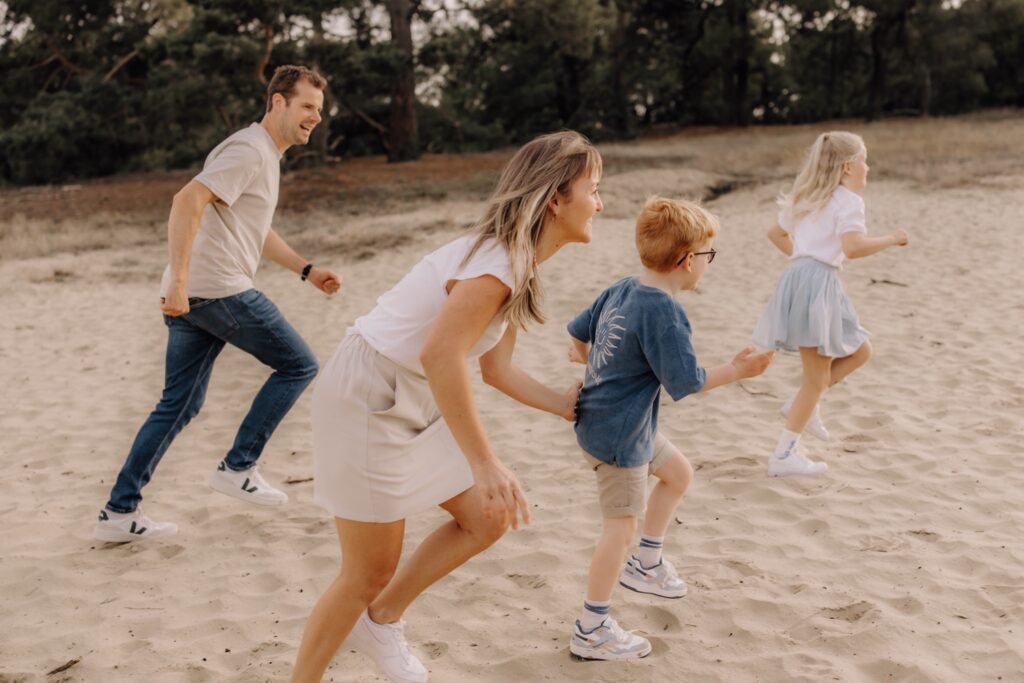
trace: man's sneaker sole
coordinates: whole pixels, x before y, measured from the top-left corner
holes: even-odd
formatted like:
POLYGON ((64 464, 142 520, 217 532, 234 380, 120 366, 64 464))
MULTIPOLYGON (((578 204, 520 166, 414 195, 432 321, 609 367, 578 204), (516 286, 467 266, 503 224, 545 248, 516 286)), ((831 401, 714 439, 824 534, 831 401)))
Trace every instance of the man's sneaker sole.
POLYGON ((590 661, 624 661, 632 659, 641 659, 650 655, 654 647, 649 644, 646 650, 639 654, 612 655, 604 656, 590 656, 594 653, 587 652, 586 654, 581 654, 574 650, 572 642, 570 645, 570 655, 573 660, 585 662, 590 661))
POLYGON ((649 590, 642 589, 628 584, 620 578, 619 583, 622 586, 636 593, 652 595, 668 599, 680 599, 684 597, 688 594, 688 589, 684 589, 682 593, 678 595, 670 595, 649 590))
POLYGON ((246 493, 238 487, 228 482, 225 482, 214 474, 207 483, 212 490, 248 503, 268 507, 274 507, 281 506, 287 503, 289 499, 277 500, 271 500, 256 498, 246 493))
POLYGON ((175 535, 178 529, 159 531, 155 531, 148 533, 134 533, 120 529, 115 529, 107 528, 101 525, 97 525, 94 529, 93 536, 96 540, 112 543, 123 543, 136 542, 160 538, 175 535))

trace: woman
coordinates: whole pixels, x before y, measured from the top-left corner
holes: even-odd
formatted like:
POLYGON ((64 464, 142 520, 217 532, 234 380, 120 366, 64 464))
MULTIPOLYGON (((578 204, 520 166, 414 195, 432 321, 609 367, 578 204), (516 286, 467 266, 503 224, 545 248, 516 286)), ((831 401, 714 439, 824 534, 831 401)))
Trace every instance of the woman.
POLYGON ((522 147, 505 168, 483 218, 473 230, 425 257, 366 315, 357 320, 324 369, 313 395, 315 500, 334 515, 343 559, 340 573, 314 607, 305 629, 292 681, 319 681, 341 642, 371 657, 394 682, 426 682, 427 670, 407 647, 400 618, 411 602, 430 585, 494 543, 510 527, 529 522, 529 506, 515 475, 497 459, 482 425, 472 393, 468 361, 477 357, 484 381, 522 403, 573 420, 579 385, 558 392, 542 384, 511 363, 517 330, 543 320, 538 266, 566 243, 591 241, 593 215, 603 209, 598 189, 603 164, 597 151, 582 135, 569 131, 541 136, 522 147), (453 517, 426 538, 397 575, 406 518, 438 504, 453 517))

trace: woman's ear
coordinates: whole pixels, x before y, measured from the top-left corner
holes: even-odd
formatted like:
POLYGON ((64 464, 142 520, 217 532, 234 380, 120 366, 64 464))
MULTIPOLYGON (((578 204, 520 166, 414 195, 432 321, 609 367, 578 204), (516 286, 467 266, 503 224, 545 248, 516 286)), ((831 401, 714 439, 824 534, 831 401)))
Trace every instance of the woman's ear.
POLYGON ((560 196, 557 190, 556 190, 547 204, 547 208, 554 214, 557 215, 559 208, 560 201, 559 203, 560 196))

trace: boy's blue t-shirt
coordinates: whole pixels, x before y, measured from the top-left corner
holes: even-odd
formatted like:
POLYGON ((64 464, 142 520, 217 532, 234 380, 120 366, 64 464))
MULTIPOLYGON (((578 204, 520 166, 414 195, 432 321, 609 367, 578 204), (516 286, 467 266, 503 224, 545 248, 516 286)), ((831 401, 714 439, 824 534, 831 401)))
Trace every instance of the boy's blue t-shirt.
POLYGON ((652 460, 654 439, 657 431, 658 398, 662 385, 675 401, 699 391, 705 383, 706 371, 698 365, 691 343, 691 326, 681 305, 664 291, 641 284, 636 278, 627 278, 612 285, 566 327, 574 338, 591 344, 584 385, 580 393, 576 431, 578 443, 584 450, 600 460, 619 467, 632 467, 647 464, 652 460))

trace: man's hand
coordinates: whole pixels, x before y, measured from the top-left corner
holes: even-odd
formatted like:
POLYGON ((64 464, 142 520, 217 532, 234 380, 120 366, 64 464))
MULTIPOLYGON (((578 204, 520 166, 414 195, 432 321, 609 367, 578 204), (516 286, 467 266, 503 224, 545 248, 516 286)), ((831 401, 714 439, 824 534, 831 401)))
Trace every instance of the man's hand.
POLYGON ((340 290, 342 283, 342 277, 332 271, 321 269, 314 265, 306 279, 316 287, 327 294, 332 295, 340 290))
POLYGON ((732 361, 732 365, 737 369, 737 379, 744 379, 756 376, 762 374, 767 368, 771 362, 774 356, 774 351, 766 351, 759 354, 752 354, 756 349, 752 346, 748 346, 738 353, 732 361))
POLYGON ((166 315, 172 317, 178 317, 182 315, 187 314, 190 310, 188 299, 185 293, 184 287, 172 287, 168 291, 166 297, 161 297, 160 304, 161 311, 166 315))

